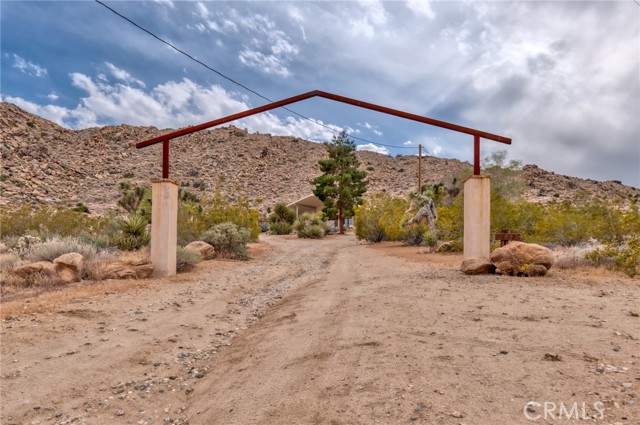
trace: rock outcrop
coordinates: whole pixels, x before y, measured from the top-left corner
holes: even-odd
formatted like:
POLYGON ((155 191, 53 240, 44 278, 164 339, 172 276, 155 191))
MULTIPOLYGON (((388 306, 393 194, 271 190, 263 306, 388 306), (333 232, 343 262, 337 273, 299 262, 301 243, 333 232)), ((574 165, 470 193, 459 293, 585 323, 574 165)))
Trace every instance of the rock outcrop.
POLYGON ((108 263, 105 267, 102 277, 104 279, 142 279, 151 277, 153 273, 154 268, 149 259, 133 259, 131 260, 119 260, 108 263))
POLYGON ((471 257, 463 260, 461 267, 461 271, 468 275, 472 275, 489 274, 495 272, 495 267, 489 260, 484 257, 471 257))
POLYGON ((551 250, 540 245, 521 242, 513 241, 503 247, 497 248, 491 253, 490 260, 492 264, 496 266, 496 273, 517 276, 544 276, 554 263, 555 259, 551 250))
POLYGON ((84 259, 82 255, 78 253, 67 253, 53 260, 53 262, 56 266, 56 271, 64 283, 78 282, 82 280, 82 274, 84 263, 84 259))
POLYGON ((198 251, 202 256, 202 260, 209 260, 214 258, 216 254, 213 246, 203 241, 194 241, 185 246, 185 249, 192 249, 198 251))

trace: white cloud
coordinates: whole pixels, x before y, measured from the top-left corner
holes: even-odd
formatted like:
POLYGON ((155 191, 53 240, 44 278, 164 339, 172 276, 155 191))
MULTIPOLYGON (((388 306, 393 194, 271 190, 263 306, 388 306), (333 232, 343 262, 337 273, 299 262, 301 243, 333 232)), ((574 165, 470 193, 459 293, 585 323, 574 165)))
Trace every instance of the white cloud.
POLYGON ((126 83, 133 83, 145 87, 144 82, 135 78, 128 72, 106 61, 105 64, 111 73, 115 78, 125 82, 126 83))
POLYGON ((162 5, 167 7, 171 9, 175 9, 175 5, 173 1, 171 0, 153 0, 154 2, 162 5))
POLYGON ((283 77, 287 77, 290 75, 290 71, 280 58, 274 55, 266 55, 258 51, 256 51, 245 48, 239 55, 239 58, 242 63, 250 67, 255 68, 267 74, 275 74, 283 77))
POLYGON ((206 20, 209 18, 209 11, 207 7, 202 3, 197 1, 196 6, 196 11, 199 17, 206 20))
POLYGON ((363 122, 365 123, 357 123, 357 125, 358 125, 365 128, 369 130, 373 133, 378 136, 383 136, 383 132, 380 130, 378 125, 373 125, 367 122, 363 122))
POLYGON ((356 149, 359 151, 369 151, 385 155, 389 155, 389 150, 385 147, 376 145, 372 143, 370 143, 366 144, 358 145, 356 149))
POLYGON ((402 144, 406 146, 411 146, 415 144, 410 140, 407 140, 407 141, 402 144))
POLYGON ((52 92, 48 94, 47 97, 49 100, 54 101, 58 99, 60 97, 54 92, 52 92))
MULTIPOLYGON (((251 108, 245 96, 230 92, 217 85, 203 86, 185 78, 180 81, 169 81, 146 91, 139 87, 120 83, 113 84, 79 73, 71 73, 70 77, 74 86, 86 92, 85 96, 81 98, 78 106, 72 109, 53 105, 40 105, 18 97, 5 97, 5 101, 13 103, 30 112, 51 120, 67 128, 83 128, 122 123, 133 125, 180 128, 222 117, 251 108)), ((320 142, 328 141, 343 128, 318 120, 319 125, 308 120, 295 118, 290 116, 282 118, 270 111, 237 121, 235 125, 245 127, 254 132, 293 136, 320 142)))
POLYGON ((430 19, 435 19, 435 14, 432 8, 429 0, 407 0, 406 6, 416 14, 420 16, 424 16, 430 19))
POLYGON ((385 29, 389 19, 383 3, 378 1, 361 1, 359 4, 362 10, 361 11, 362 15, 357 18, 350 18, 348 28, 349 26, 352 36, 357 37, 363 37, 366 39, 372 39, 378 35, 386 33, 385 29))
POLYGON ((42 67, 39 65, 27 60, 16 54, 13 54, 14 61, 12 66, 15 68, 28 75, 38 77, 44 77, 48 75, 47 69, 42 67))

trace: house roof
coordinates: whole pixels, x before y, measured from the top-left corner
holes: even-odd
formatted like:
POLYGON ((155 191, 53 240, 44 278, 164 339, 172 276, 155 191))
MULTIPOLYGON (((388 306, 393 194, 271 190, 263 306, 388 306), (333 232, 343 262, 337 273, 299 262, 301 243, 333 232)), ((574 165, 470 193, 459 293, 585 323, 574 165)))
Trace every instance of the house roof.
POLYGON ((307 196, 302 198, 287 205, 289 207, 290 207, 297 205, 318 208, 324 207, 323 203, 319 198, 314 195, 309 195, 307 196))

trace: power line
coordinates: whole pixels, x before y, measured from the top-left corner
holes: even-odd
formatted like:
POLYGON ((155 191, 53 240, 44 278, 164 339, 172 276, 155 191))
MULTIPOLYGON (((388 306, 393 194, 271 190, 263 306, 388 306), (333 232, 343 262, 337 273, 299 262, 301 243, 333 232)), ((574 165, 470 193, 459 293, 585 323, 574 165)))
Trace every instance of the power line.
MULTIPOLYGON (((258 92, 215 69, 186 52, 160 37, 151 31, 145 28, 126 16, 107 5, 100 0, 93 0, 97 3, 131 24, 169 47, 216 74, 234 84, 263 99, 271 103, 272 100, 258 92)), ((326 128, 335 133, 339 133, 336 129, 319 122, 315 119, 308 117, 291 109, 286 107, 281 107, 285 110, 317 125, 326 128)), ((404 146, 396 146, 379 143, 366 139, 350 135, 349 137, 372 144, 379 146, 388 147, 398 149, 413 149, 412 147, 404 146)))

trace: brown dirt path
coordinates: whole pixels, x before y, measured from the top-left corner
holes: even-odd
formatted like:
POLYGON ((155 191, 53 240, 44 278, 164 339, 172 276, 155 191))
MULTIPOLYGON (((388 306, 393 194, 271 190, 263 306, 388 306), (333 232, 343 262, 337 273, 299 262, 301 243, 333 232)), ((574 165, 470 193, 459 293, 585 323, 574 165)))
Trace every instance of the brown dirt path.
POLYGON ((561 402, 570 410, 575 402, 599 423, 640 424, 640 318, 631 315, 640 308, 640 281, 610 277, 595 281, 555 271, 543 279, 462 276, 450 259, 438 264, 414 248, 372 248, 347 236, 315 241, 273 237, 264 238, 272 246, 262 257, 246 263, 212 263, 175 283, 159 281, 148 289, 87 299, 57 311, 2 322, 2 423, 168 424, 173 423, 208 424, 342 424, 363 423, 490 424, 581 423, 585 420, 557 420, 561 402), (527 415, 537 421, 528 420, 523 411, 528 401, 539 402, 527 415), (543 402, 549 403, 545 420, 543 402))

